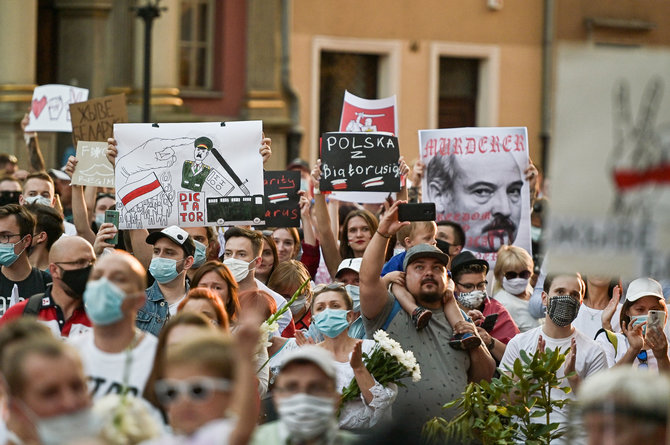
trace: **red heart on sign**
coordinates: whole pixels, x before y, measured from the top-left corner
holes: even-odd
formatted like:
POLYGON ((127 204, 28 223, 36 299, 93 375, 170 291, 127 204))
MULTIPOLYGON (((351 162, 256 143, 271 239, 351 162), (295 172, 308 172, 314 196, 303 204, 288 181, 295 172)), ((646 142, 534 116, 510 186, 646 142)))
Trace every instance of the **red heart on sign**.
POLYGON ((47 99, 45 95, 39 101, 34 99, 33 99, 31 108, 33 113, 36 118, 39 118, 39 116, 45 107, 47 103, 47 99))

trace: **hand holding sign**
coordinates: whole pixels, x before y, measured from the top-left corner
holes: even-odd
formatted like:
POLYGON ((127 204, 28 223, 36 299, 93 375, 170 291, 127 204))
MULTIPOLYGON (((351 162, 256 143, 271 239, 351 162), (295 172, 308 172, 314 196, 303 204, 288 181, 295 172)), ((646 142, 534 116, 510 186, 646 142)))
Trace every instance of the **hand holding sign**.
POLYGON ((171 167, 176 162, 175 147, 192 146, 195 138, 180 138, 172 139, 154 138, 147 141, 134 149, 128 154, 117 160, 116 167, 126 178, 137 172, 171 167), (136 150, 140 150, 144 153, 144 157, 131 156, 136 150), (130 159, 133 162, 126 162, 130 159))

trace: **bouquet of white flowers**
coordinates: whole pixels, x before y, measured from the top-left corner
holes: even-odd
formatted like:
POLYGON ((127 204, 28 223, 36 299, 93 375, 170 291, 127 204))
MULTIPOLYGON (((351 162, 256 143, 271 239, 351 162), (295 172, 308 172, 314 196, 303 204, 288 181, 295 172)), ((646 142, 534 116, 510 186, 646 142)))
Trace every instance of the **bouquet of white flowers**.
MULTIPOLYGON (((379 384, 386 386, 390 383, 394 383, 400 386, 405 386, 400 380, 411 376, 413 382, 418 382, 421 378, 420 368, 412 351, 404 351, 398 342, 389 337, 387 333, 382 330, 377 330, 373 337, 377 343, 372 351, 370 355, 363 353, 363 358, 366 368, 379 384)), ((354 377, 347 387, 343 389, 341 399, 342 404, 350 400, 356 399, 360 397, 361 391, 354 377)))
POLYGON ((100 438, 104 439, 105 443, 112 445, 132 445, 161 436, 161 427, 158 419, 152 414, 150 405, 142 399, 125 394, 110 394, 96 401, 93 408, 93 412, 102 421, 102 427, 100 433, 100 438))

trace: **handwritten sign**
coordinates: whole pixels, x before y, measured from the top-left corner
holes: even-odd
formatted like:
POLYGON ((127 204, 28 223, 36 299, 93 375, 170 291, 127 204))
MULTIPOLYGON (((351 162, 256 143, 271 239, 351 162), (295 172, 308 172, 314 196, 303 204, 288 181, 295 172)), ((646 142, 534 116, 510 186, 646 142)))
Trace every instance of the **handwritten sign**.
POLYGON ((49 84, 36 87, 34 90, 29 117, 30 121, 25 131, 71 132, 72 128, 69 104, 85 101, 88 99, 89 90, 66 85, 54 84, 49 84))
POLYGON ((89 185, 101 187, 114 187, 114 170, 112 165, 106 157, 107 142, 84 141, 80 140, 77 145, 76 154, 78 163, 71 182, 74 185, 89 185))
POLYGON ((396 95, 385 98, 379 99, 366 99, 358 97, 345 90, 339 132, 387 132, 397 135, 396 95))
POLYGON ((300 172, 296 171, 264 171, 264 186, 266 202, 265 215, 265 224, 274 227, 300 227, 300 218, 299 197, 298 192, 300 189, 300 172))
POLYGON ((328 191, 400 191, 399 152, 398 141, 396 137, 382 134, 348 133, 325 133, 322 137, 321 149, 322 173, 320 184, 320 190, 328 191))
POLYGON ((108 96, 74 104, 70 104, 70 113, 72 120, 72 134, 75 145, 81 140, 92 141, 104 141, 113 136, 113 124, 128 122, 125 94, 108 96))
POLYGON ((448 220, 459 223, 467 233, 465 248, 491 263, 495 263, 497 250, 503 245, 513 244, 531 251, 530 228, 530 202, 528 186, 523 173, 528 164, 527 132, 525 128, 462 128, 419 131, 419 146, 421 159, 426 166, 422 187, 424 202, 436 203, 437 221, 448 220))

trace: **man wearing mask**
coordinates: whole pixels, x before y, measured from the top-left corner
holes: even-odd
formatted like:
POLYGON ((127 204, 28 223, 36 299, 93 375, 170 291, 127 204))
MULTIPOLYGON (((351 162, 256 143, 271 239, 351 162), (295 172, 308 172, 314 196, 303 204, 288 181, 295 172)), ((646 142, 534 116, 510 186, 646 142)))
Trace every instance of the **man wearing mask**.
MULTIPOLYGON (((566 378, 572 390, 568 395, 558 388, 551 389, 551 399, 556 400, 575 399, 575 395, 581 382, 589 376, 599 371, 607 368, 606 356, 600 345, 577 330, 572 324, 578 313, 585 290, 584 282, 578 273, 548 276, 544 283, 543 302, 547 307, 547 314, 543 325, 515 336, 508 344, 501 362, 501 368, 512 367, 516 359, 520 357, 520 352, 524 351, 530 356, 538 350, 559 348, 563 352, 571 348, 562 367, 556 374, 560 381, 568 374, 576 372, 574 376, 566 378)), ((567 406, 555 410, 550 415, 550 422, 558 422, 562 428, 567 427, 568 415, 567 406)), ((547 421, 543 418, 536 418, 539 424, 547 421)))
POLYGON ((9 204, 0 208, 0 314, 4 314, 11 304, 18 302, 20 298, 28 298, 33 295, 44 292, 51 281, 51 277, 48 273, 31 266, 27 250, 31 244, 36 223, 35 218, 25 207, 15 204, 9 204))
MULTIPOLYGON (((19 204, 23 205, 36 203, 52 207, 56 207, 56 201, 55 186, 52 178, 46 172, 36 172, 29 174, 23 185, 23 191, 19 199, 19 204)), ((70 235, 77 235, 77 231, 74 225, 66 221, 64 222, 65 234, 70 235)))
POLYGON ((146 239, 147 244, 153 245, 153 254, 149 269, 149 271, 156 281, 146 291, 146 301, 142 308, 138 311, 136 325, 142 330, 157 336, 165 323, 170 316, 176 314, 179 303, 184 299, 189 289, 186 279, 186 273, 192 267, 196 248, 193 240, 186 231, 176 226, 170 226, 162 230, 151 233, 146 239))
MULTIPOLYGON (((231 227, 224 233, 225 241, 223 262, 229 269, 238 284, 240 293, 249 290, 262 290, 270 294, 276 302, 278 310, 286 304, 286 299, 255 278, 255 270, 262 261, 261 255, 263 244, 263 238, 260 232, 238 227, 231 227)), ((295 331, 291 311, 286 311, 278 321, 279 331, 283 336, 292 337, 295 331)))
POLYGON ((89 383, 89 389, 94 400, 111 393, 121 394, 125 387, 131 395, 141 396, 152 368, 157 344, 156 337, 137 328, 135 322, 138 310, 145 304, 146 271, 136 258, 124 251, 115 251, 102 257, 91 273, 84 295, 84 304, 93 326, 92 330, 83 335, 70 339, 70 343, 79 351, 89 383))
POLYGON ((274 401, 280 420, 261 425, 256 431, 251 441, 251 445, 276 445, 292 443, 301 443, 313 445, 342 445, 355 443, 358 439, 352 433, 339 430, 336 415, 339 395, 336 389, 336 371, 333 357, 323 348, 316 346, 305 346, 288 353, 276 379, 273 394, 274 401))
POLYGON ((84 309, 82 298, 89 276, 96 259, 92 246, 83 238, 76 236, 60 238, 52 247, 49 256, 50 261, 49 270, 53 279, 53 284, 47 287, 43 293, 38 293, 11 307, 0 320, 0 324, 25 315, 32 315, 49 327, 55 337, 73 337, 91 329, 91 323, 84 309))

